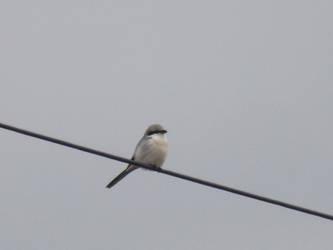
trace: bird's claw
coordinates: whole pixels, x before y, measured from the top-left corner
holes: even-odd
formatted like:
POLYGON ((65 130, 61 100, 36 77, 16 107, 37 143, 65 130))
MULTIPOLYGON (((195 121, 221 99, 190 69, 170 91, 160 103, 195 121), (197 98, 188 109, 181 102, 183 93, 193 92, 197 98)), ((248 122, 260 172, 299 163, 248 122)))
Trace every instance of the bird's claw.
POLYGON ((150 165, 151 170, 158 171, 159 167, 158 167, 154 165, 150 164, 149 167, 150 165))

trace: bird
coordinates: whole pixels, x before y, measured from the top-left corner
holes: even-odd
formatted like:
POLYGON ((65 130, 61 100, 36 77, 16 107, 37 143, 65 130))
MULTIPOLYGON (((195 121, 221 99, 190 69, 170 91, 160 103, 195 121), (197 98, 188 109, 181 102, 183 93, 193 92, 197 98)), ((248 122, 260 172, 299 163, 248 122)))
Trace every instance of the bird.
MULTIPOLYGON (((138 143, 136 147, 133 155, 131 159, 157 168, 161 168, 164 162, 167 155, 168 149, 168 143, 166 135, 167 131, 162 125, 158 124, 152 124, 146 129, 144 134, 138 143)), ((105 188, 111 188, 126 176, 133 171, 139 168, 139 167, 135 165, 129 164, 126 169, 113 179, 105 188)))

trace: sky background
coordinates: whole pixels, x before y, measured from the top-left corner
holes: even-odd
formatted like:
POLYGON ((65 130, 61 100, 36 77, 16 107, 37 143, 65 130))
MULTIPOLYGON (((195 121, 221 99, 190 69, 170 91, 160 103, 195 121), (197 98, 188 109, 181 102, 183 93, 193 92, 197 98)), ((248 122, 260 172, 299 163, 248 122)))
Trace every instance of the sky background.
MULTIPOLYGON (((9 124, 129 158, 148 124, 159 122, 168 129, 169 152, 164 168, 306 207, 333 214, 332 176, 333 172, 333 58, 333 1, 310 0, 252 1, 216 1, 88 0, 28 1, 17 0, 0 2, 0 80, 1 84, 0 101, 1 121, 9 124)), ((140 249, 271 250, 289 249, 298 250, 332 250, 333 225, 331 221, 268 204, 149 171, 137 170, 111 190, 105 189, 105 185, 127 166, 121 163, 6 131, 1 129, 0 205, 0 248, 7 250, 79 250, 140 249)))

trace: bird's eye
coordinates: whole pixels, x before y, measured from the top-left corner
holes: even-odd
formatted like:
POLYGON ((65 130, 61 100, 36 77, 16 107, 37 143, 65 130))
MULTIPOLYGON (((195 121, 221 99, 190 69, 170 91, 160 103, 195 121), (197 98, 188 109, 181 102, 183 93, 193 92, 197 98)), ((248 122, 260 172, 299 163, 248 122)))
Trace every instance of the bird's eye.
POLYGON ((157 131, 152 131, 147 134, 149 136, 153 135, 154 134, 164 134, 168 132, 165 130, 155 130, 157 131))

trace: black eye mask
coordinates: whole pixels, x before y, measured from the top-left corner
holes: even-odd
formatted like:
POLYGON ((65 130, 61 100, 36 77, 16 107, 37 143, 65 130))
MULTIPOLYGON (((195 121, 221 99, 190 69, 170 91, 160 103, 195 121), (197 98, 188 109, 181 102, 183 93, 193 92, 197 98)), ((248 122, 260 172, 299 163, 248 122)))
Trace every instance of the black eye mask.
POLYGON ((152 131, 147 134, 149 136, 155 134, 163 134, 167 133, 167 130, 159 130, 155 131, 152 131))

